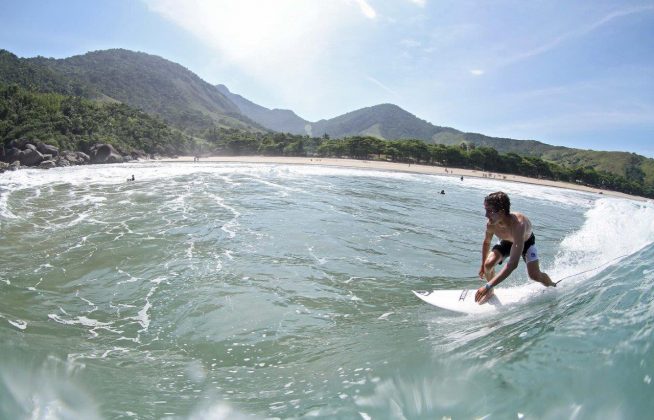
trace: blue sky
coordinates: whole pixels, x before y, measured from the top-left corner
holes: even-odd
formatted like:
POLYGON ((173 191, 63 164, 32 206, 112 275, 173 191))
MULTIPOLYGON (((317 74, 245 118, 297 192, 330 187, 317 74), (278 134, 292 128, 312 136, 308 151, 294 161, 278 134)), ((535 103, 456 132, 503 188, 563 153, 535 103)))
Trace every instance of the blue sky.
POLYGON ((0 1, 0 46, 22 57, 43 56, 61 58, 107 48, 123 48, 155 54, 181 64, 212 84, 224 83, 230 90, 268 108, 291 109, 306 120, 315 121, 381 103, 393 103, 434 124, 494 136, 537 140, 550 144, 586 149, 631 151, 654 158, 654 0, 533 1, 397 0, 114 0, 13 1, 0 1))

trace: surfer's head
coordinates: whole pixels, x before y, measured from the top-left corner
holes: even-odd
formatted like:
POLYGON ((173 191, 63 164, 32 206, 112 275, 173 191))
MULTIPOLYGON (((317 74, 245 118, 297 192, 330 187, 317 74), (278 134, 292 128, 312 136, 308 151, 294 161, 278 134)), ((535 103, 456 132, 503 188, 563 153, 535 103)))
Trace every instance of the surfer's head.
POLYGON ((495 212, 502 212, 506 215, 509 215, 510 211, 510 201, 508 195, 505 193, 500 191, 498 192, 492 193, 485 197, 484 202, 484 206, 489 210, 495 212))

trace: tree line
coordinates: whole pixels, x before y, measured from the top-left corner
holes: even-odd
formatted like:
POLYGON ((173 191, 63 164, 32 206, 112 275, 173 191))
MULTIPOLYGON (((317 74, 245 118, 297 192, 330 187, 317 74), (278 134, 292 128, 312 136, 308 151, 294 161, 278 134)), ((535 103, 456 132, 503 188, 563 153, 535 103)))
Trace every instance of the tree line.
POLYGON ((589 166, 566 167, 535 157, 522 156, 515 153, 501 154, 491 147, 477 147, 473 144, 467 143, 450 146, 438 144, 428 144, 421 140, 412 139, 404 140, 385 140, 368 136, 354 136, 341 139, 331 139, 326 135, 320 138, 282 133, 255 134, 226 129, 214 129, 204 135, 211 148, 204 151, 215 154, 238 155, 305 156, 384 160, 395 162, 433 165, 523 176, 542 179, 574 183, 647 197, 654 198, 654 187, 625 177, 604 171, 598 171, 589 166))
POLYGON ((534 157, 527 157, 512 153, 501 154, 491 147, 479 147, 465 142, 455 146, 428 144, 421 140, 385 140, 368 136, 355 136, 332 140, 328 135, 315 137, 273 132, 252 132, 215 126, 193 136, 171 127, 160 119, 120 103, 106 103, 54 93, 38 93, 13 85, 0 85, 0 145, 7 145, 12 140, 24 137, 35 138, 64 150, 85 151, 95 143, 108 143, 125 152, 140 150, 146 153, 171 156, 183 154, 190 155, 238 155, 307 156, 381 160, 469 169, 575 183, 654 198, 654 186, 608 172, 598 171, 591 167, 566 167, 534 157))

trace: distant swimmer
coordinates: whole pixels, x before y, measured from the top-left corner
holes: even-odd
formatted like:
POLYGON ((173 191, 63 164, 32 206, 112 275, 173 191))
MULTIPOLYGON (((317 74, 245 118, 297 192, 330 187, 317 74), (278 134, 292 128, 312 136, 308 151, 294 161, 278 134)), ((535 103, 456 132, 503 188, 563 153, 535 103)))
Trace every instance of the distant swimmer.
POLYGON ((520 256, 525 260, 530 279, 537 281, 548 287, 556 285, 547 274, 540 271, 538 255, 535 243, 535 238, 530 220, 523 214, 516 212, 510 213, 510 201, 508 195, 503 192, 497 192, 487 195, 484 201, 485 215, 488 220, 482 248, 482 261, 479 276, 486 279, 487 283, 476 291, 475 300, 481 304, 487 301, 492 295, 492 289, 506 279, 518 265, 520 256), (509 262, 495 275, 495 266, 502 263, 507 256, 509 262), (492 237, 497 236, 501 241, 490 249, 492 237))
POLYGON ((463 181, 464 179, 463 175, 462 177, 461 175, 460 180, 463 181))
POLYGON ((445 193, 444 189, 443 191, 442 189, 440 192, 441 195, 444 195, 445 193))
POLYGON ((135 178, 133 174, 131 177, 132 178, 127 178, 128 183, 130 181, 135 181, 135 178))

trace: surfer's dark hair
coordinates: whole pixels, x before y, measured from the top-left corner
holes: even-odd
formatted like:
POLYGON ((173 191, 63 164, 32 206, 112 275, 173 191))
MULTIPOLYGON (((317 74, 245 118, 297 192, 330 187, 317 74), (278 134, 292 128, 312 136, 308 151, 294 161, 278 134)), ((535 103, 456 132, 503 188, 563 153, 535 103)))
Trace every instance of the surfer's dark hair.
POLYGON ((507 194, 501 191, 497 191, 486 196, 484 200, 484 204, 490 207, 496 211, 503 211, 507 216, 510 212, 510 200, 507 194))

